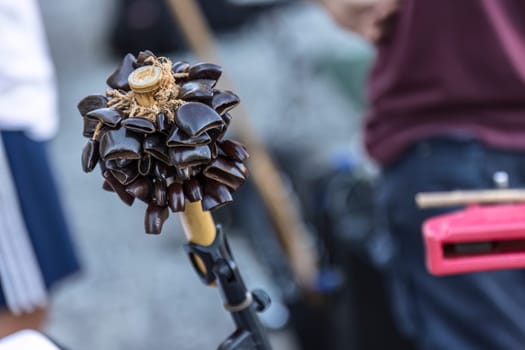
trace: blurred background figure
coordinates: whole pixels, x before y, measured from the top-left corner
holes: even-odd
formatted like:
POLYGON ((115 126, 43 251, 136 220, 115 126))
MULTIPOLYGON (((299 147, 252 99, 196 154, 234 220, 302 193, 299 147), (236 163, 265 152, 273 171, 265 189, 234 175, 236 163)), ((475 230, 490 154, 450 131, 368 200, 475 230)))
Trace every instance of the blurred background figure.
POLYGON ((525 186, 525 60, 525 4, 521 1, 494 1, 340 0, 322 0, 328 11, 341 26, 356 32, 374 43, 379 51, 368 84, 370 110, 365 125, 365 143, 369 155, 381 165, 383 177, 380 186, 378 204, 383 207, 398 254, 388 268, 391 298, 399 326, 422 349, 519 349, 525 340, 525 271, 519 270, 478 273, 439 278, 431 276, 425 269, 421 227, 424 220, 443 211, 417 210, 414 199, 415 193, 427 191, 444 191, 493 187, 493 173, 503 171, 509 175, 511 187, 525 186))
MULTIPOLYGON (((109 36, 109 42, 114 52, 122 56, 130 52, 140 52, 146 47, 157 53, 163 53, 187 50, 186 40, 172 17, 168 3, 164 0, 120 0, 116 2, 118 10, 113 15, 114 19, 109 36)), ((262 15, 277 4, 286 2, 282 0, 242 0, 238 1, 220 0, 198 0, 198 4, 208 23, 215 33, 222 33, 236 31, 242 26, 255 20, 258 16, 262 15)))
POLYGON ((0 1, 0 213, 0 338, 22 328, 42 328, 50 300, 48 293, 59 281, 77 271, 79 267, 53 176, 52 166, 47 159, 47 141, 56 134, 58 123, 54 71, 48 52, 37 2, 32 0, 15 1, 0 1))

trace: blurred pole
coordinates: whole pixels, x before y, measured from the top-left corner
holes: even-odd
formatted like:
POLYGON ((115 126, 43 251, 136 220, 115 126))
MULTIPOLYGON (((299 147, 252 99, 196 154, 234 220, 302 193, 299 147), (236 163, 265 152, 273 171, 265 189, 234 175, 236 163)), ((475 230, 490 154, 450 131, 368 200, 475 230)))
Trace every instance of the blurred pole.
MULTIPOLYGON (((265 148, 261 139, 249 122, 249 115, 241 106, 237 110, 242 117, 233 119, 232 124, 234 132, 238 138, 247 148, 250 154, 248 165, 255 184, 268 210, 280 241, 288 255, 291 268, 298 283, 303 287, 312 287, 318 273, 317 255, 298 209, 292 202, 275 165, 265 148)), ((191 49, 200 60, 220 63, 213 41, 212 35, 197 3, 193 0, 167 0, 176 22, 191 49)), ((225 72, 221 80, 223 89, 236 90, 225 72)))
POLYGON ((525 190, 519 189, 497 189, 495 190, 461 190, 445 192, 434 192, 418 193, 416 196, 416 202, 419 208, 431 208, 457 206, 476 204, 488 204, 525 202, 525 190))

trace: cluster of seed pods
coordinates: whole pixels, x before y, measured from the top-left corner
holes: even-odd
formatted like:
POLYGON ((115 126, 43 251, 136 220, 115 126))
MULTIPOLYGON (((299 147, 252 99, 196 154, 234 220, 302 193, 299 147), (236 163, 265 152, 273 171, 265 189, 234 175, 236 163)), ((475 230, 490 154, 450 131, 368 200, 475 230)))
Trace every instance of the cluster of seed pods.
MULTIPOLYGON (((82 153, 82 167, 85 172, 91 172, 98 165, 104 178, 103 189, 116 193, 121 200, 131 206, 136 198, 147 204, 145 219, 145 232, 159 234, 170 210, 174 212, 184 211, 186 202, 201 202, 203 210, 210 210, 232 201, 231 193, 246 181, 247 169, 243 163, 248 157, 246 150, 240 143, 224 138, 231 119, 229 111, 239 103, 239 99, 233 92, 215 89, 215 85, 222 72, 221 67, 210 63, 199 63, 193 65, 180 61, 173 64, 169 73, 175 77, 178 105, 169 113, 159 113, 149 118, 133 115, 128 111, 117 108, 111 101, 114 95, 108 92, 104 95, 89 95, 79 102, 78 109, 84 120, 83 136, 89 139, 82 153)), ((107 80, 108 86, 123 95, 133 96, 127 78, 135 69, 158 62, 158 58, 149 51, 143 51, 136 58, 131 54, 126 55, 122 63, 107 80)), ((171 62, 162 57, 161 62, 171 62)))

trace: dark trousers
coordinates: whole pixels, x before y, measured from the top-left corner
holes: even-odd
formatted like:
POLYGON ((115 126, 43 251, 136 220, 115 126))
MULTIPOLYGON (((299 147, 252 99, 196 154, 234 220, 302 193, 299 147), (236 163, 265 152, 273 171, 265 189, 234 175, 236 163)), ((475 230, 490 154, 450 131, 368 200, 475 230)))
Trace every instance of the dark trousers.
POLYGON ((395 163, 385 168, 379 191, 380 203, 384 209, 391 237, 397 253, 387 272, 387 276, 390 283, 393 309, 401 329, 415 340, 420 349, 460 350, 469 349, 506 350, 525 349, 525 270, 513 270, 465 274, 446 277, 435 277, 426 272, 421 227, 425 219, 457 208, 423 210, 416 207, 414 199, 416 193, 424 191, 445 191, 457 189, 489 189, 494 187, 492 176, 495 171, 506 171, 510 176, 510 187, 525 187, 525 152, 495 150, 469 138, 435 138, 416 144, 395 163))

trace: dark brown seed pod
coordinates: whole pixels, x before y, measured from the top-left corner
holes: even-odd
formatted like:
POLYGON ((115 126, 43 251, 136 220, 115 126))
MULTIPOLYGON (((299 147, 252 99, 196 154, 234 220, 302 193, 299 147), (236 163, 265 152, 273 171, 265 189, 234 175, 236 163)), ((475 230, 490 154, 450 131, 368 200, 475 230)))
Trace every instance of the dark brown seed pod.
POLYGON ((134 201, 134 197, 129 194, 125 191, 125 187, 116 179, 115 179, 108 169, 103 174, 104 177, 106 181, 111 187, 113 190, 126 205, 130 206, 132 205, 134 201))
POLYGON ((201 165, 207 164, 211 159, 211 152, 209 146, 203 145, 205 146, 185 147, 173 147, 169 149, 169 154, 171 162, 175 167, 182 168, 186 168, 201 165))
POLYGON ((211 151, 212 157, 212 159, 214 159, 218 157, 219 153, 219 149, 216 143, 216 141, 209 146, 211 151))
POLYGON ((93 110, 102 108, 106 107, 107 99, 105 96, 101 95, 89 95, 84 98, 78 103, 77 108, 82 116, 84 116, 89 112, 93 110))
POLYGON ((142 148, 141 141, 137 135, 128 131, 121 127, 120 129, 110 130, 104 133, 101 138, 99 147, 101 156, 105 161, 113 159, 140 159, 142 155, 142 148))
POLYGON ((215 209, 229 202, 233 201, 230 191, 227 186, 211 180, 206 182, 204 188, 204 197, 202 203, 203 210, 210 210, 215 209))
POLYGON ((216 146, 217 142, 219 142, 225 135, 227 131, 227 128, 225 124, 223 127, 212 129, 207 132, 210 136, 212 140, 212 145, 215 146, 216 146))
POLYGON ((172 66, 172 71, 175 73, 185 73, 189 71, 190 65, 188 62, 182 61, 176 61, 172 66))
POLYGON ((85 118, 96 121, 100 122, 112 128, 117 126, 122 119, 122 115, 116 110, 111 108, 99 108, 91 111, 86 114, 85 118))
POLYGON ((199 79, 186 82, 181 86, 179 94, 179 98, 190 101, 210 101, 213 96, 213 90, 212 90, 216 83, 216 80, 203 79, 199 79))
POLYGON ((150 154, 157 159, 169 165, 170 161, 168 153, 168 148, 166 144, 166 137, 163 135, 158 133, 154 133, 146 136, 144 140, 143 148, 145 152, 150 154))
POLYGON ((138 171, 140 175, 147 176, 150 172, 152 168, 152 164, 153 162, 152 158, 150 154, 143 154, 141 158, 138 163, 138 171))
POLYGON ((245 177, 246 178, 248 174, 248 169, 245 165, 244 163, 235 161, 234 163, 237 168, 245 177))
POLYGON ((141 133, 151 133, 155 132, 156 129, 154 124, 150 121, 143 118, 139 118, 131 117, 122 121, 121 125, 127 129, 134 132, 141 133))
POLYGON ((113 129, 107 126, 102 125, 102 127, 98 126, 101 124, 99 123, 98 122, 97 127, 95 130, 98 128, 98 133, 95 134, 95 131, 92 137, 93 138, 100 142, 101 139, 104 134, 108 131, 113 130, 113 129))
POLYGON ((191 175, 188 168, 185 168, 175 167, 175 169, 177 177, 180 181, 181 182, 185 181, 191 177, 191 175))
POLYGON ((171 125, 168 120, 168 118, 163 113, 159 113, 156 117, 156 126, 158 131, 165 134, 169 134, 170 131, 172 126, 171 125))
POLYGON ((153 187, 151 183, 146 177, 140 177, 125 187, 125 191, 132 196, 146 203, 150 203, 153 197, 153 187))
POLYGON ((218 141, 222 140, 225 135, 227 134, 228 128, 230 124, 232 118, 230 114, 229 113, 225 113, 220 117, 222 117, 224 122, 224 126, 216 139, 218 141))
POLYGON ((210 211, 214 209, 219 208, 221 205, 221 203, 213 197, 209 195, 205 195, 201 203, 202 209, 206 211, 210 211))
POLYGON ((110 169, 111 174, 123 185, 127 185, 134 181, 139 176, 137 164, 136 163, 132 163, 126 167, 113 169, 110 169))
POLYGON ((221 115, 221 117, 223 120, 226 126, 229 126, 232 119, 232 116, 230 114, 226 112, 221 115))
POLYGON ((229 187, 234 190, 235 190, 246 181, 246 175, 237 167, 235 163, 230 161, 223 157, 219 157, 214 160, 204 170, 204 174, 205 176, 229 187))
POLYGON ((183 185, 179 183, 172 183, 168 188, 168 202, 170 209, 174 212, 179 212, 184 210, 185 206, 185 198, 183 189, 183 185))
POLYGON ((129 165, 134 161, 136 161, 137 160, 119 159, 113 159, 104 162, 106 169, 113 170, 117 170, 125 167, 129 165))
POLYGON ((166 182, 165 180, 161 178, 157 178, 154 182, 154 195, 155 203, 159 206, 166 206, 167 204, 167 189, 166 182))
POLYGON ((209 63, 198 63, 189 67, 189 79, 193 80, 198 79, 205 79, 218 80, 222 73, 222 67, 215 64, 209 63))
POLYGON ((153 169, 153 173, 157 178, 168 179, 169 177, 176 176, 176 174, 173 168, 165 163, 157 161, 155 161, 154 164, 153 169))
POLYGON ((104 181, 102 187, 105 191, 111 192, 115 192, 114 191, 110 184, 105 180, 104 181))
POLYGON ((174 127, 167 140, 167 147, 189 147, 193 146, 206 145, 210 143, 211 139, 209 135, 205 132, 198 136, 188 136, 187 134, 177 127, 174 127))
POLYGON ((162 226, 167 219, 169 215, 169 211, 167 206, 161 207, 154 203, 150 203, 147 208, 145 218, 145 229, 146 233, 153 234, 160 234, 162 230, 162 226))
POLYGON ((129 159, 115 159, 107 162, 114 162, 116 167, 121 168, 125 167, 135 162, 135 160, 129 159))
POLYGON ((94 140, 88 140, 88 141, 83 150, 82 155, 82 165, 83 171, 87 173, 92 171, 96 166, 99 159, 99 145, 98 141, 94 140))
POLYGON ((88 138, 92 138, 94 135, 95 130, 99 122, 95 120, 91 120, 86 118, 83 118, 83 131, 82 133, 84 137, 88 138))
POLYGON ((129 91, 130 89, 128 81, 128 77, 135 68, 134 66, 136 62, 134 55, 128 53, 124 58, 121 64, 108 78, 106 82, 108 86, 114 89, 118 89, 122 90, 129 91))
POLYGON ((240 103, 240 99, 237 95, 230 91, 221 91, 213 95, 211 105, 213 109, 214 109, 221 115, 231 110, 235 107, 240 103))
POLYGON ((228 157, 233 159, 239 162, 245 161, 249 156, 249 155, 245 147, 241 144, 235 141, 231 140, 224 140, 219 143, 220 148, 228 157))
POLYGON ((193 178, 184 182, 183 187, 185 196, 190 202, 194 202, 202 200, 203 196, 203 192, 200 183, 197 179, 193 178))
POLYGON ((206 131, 215 128, 222 127, 224 123, 220 115, 210 107, 202 103, 196 102, 190 102, 180 106, 175 115, 175 121, 178 127, 185 133, 190 136, 196 136, 200 135, 206 131))
POLYGON ((152 52, 149 50, 143 50, 145 51, 140 51, 137 57, 136 63, 134 64, 134 68, 137 68, 146 64, 146 60, 150 57, 156 57, 153 52, 152 52))

